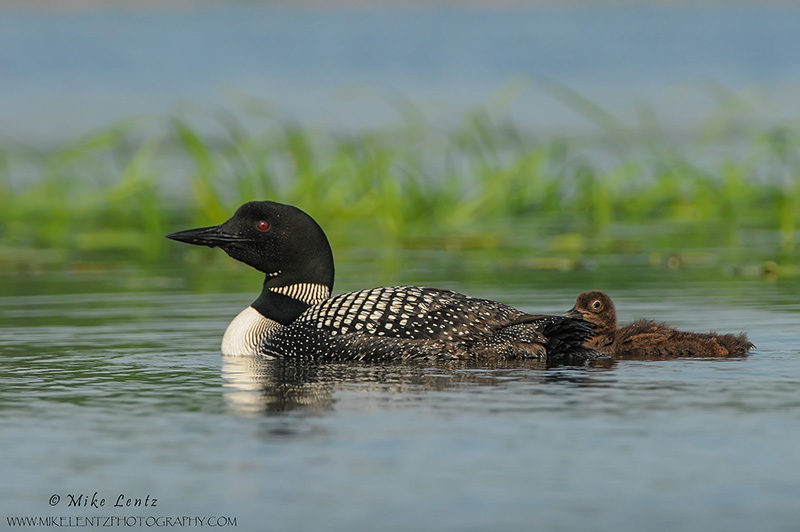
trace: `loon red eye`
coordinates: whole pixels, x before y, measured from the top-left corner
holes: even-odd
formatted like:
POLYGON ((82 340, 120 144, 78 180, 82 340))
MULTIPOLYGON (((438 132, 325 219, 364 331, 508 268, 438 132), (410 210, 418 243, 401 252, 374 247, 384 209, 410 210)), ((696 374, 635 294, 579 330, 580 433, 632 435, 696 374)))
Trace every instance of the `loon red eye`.
POLYGON ((267 230, 270 226, 269 222, 262 220, 257 223, 257 229, 262 232, 267 230))

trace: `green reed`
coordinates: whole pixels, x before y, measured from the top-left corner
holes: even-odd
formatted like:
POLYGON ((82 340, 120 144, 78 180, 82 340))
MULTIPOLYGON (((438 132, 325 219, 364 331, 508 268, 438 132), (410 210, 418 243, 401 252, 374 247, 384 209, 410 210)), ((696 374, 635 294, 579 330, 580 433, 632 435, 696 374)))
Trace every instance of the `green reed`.
POLYGON ((733 247, 746 257, 750 231, 777 235, 776 258, 795 259, 800 212, 800 138, 792 128, 719 134, 687 146, 656 130, 642 136, 578 95, 562 90, 560 97, 598 122, 601 133, 571 138, 539 138, 481 109, 468 114, 460 126, 443 132, 414 116, 394 126, 348 134, 316 131, 265 111, 248 114, 247 124, 228 110, 156 122, 126 122, 49 150, 5 146, 0 149, 0 264, 54 265, 85 260, 157 263, 182 252, 167 244, 162 235, 177 228, 223 222, 241 202, 265 198, 296 204, 316 217, 326 228, 335 246, 346 249, 363 245, 380 251, 404 247, 492 249, 518 247, 530 256, 571 255, 636 251, 666 253, 687 248, 733 247), (706 151, 715 155, 703 161, 706 151))

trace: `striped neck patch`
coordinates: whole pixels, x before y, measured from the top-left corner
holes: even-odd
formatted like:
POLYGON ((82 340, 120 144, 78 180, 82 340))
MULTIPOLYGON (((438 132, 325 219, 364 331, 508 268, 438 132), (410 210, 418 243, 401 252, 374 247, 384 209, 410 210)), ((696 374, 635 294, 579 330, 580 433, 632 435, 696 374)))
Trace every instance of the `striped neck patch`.
POLYGON ((316 304, 330 297, 330 289, 325 285, 313 283, 299 283, 291 285, 276 287, 270 287, 269 290, 303 302, 311 306, 316 304))

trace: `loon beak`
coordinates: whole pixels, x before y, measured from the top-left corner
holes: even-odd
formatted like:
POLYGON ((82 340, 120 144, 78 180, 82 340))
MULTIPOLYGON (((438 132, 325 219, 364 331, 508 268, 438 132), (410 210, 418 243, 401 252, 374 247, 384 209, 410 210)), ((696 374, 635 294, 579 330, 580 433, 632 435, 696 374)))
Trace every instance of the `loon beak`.
POLYGON ((570 310, 564 313, 563 315, 567 317, 579 319, 583 319, 583 314, 579 311, 577 309, 574 305, 570 310))
POLYGON ((222 247, 227 244, 244 241, 245 238, 225 232, 221 226, 216 226, 186 230, 180 231, 166 235, 166 238, 186 243, 211 247, 222 247))

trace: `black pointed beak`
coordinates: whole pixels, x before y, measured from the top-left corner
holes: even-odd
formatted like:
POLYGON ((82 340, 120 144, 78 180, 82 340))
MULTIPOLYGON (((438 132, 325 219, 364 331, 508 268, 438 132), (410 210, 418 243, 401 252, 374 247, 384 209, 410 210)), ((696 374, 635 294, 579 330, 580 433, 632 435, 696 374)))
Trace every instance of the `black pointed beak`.
POLYGON ((563 316, 570 317, 570 318, 583 319, 583 314, 579 311, 577 309, 574 305, 570 310, 564 313, 563 316))
POLYGON ((186 243, 211 247, 223 247, 227 244, 245 241, 245 238, 225 232, 222 225, 216 226, 185 230, 166 235, 166 238, 186 243))

